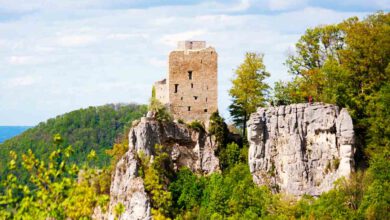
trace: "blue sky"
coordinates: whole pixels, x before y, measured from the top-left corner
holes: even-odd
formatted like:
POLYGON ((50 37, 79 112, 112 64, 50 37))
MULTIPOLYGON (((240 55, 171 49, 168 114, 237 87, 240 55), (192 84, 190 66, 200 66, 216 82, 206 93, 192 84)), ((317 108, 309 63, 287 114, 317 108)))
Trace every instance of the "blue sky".
POLYGON ((308 27, 339 22, 351 16, 363 17, 378 10, 388 11, 390 7, 390 0, 355 1, 351 0, 338 1, 280 0, 244 0, 212 1, 178 0, 172 1, 154 0, 150 1, 132 0, 84 0, 0 0, 0 125, 33 125, 69 111, 88 106, 122 102, 147 103, 150 94, 152 83, 165 77, 167 70, 167 56, 179 40, 206 40, 209 45, 215 47, 219 55, 219 107, 224 116, 228 117, 227 108, 230 99, 227 93, 234 70, 241 62, 246 51, 260 52, 265 54, 265 64, 272 77, 266 81, 272 84, 276 80, 289 78, 286 68, 283 64, 288 54, 293 52, 293 46, 308 27))

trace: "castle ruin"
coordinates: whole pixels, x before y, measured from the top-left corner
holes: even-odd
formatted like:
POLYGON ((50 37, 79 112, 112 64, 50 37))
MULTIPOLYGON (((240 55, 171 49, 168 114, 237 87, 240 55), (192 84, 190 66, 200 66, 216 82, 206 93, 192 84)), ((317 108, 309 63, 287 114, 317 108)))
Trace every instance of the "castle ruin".
POLYGON ((181 119, 188 122, 194 120, 207 121, 212 113, 218 110, 217 71, 217 60, 218 56, 214 48, 210 47, 206 47, 206 41, 183 41, 178 43, 178 47, 169 54, 169 69, 167 78, 155 83, 156 97, 161 102, 168 107, 175 119, 181 119))

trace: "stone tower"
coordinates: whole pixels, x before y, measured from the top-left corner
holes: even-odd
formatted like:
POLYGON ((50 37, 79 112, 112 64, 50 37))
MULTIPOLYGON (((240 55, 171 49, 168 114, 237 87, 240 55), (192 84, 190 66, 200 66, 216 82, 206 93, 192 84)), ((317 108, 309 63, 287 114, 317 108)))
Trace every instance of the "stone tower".
POLYGON ((212 113, 218 110, 218 103, 217 60, 218 56, 214 48, 210 47, 206 47, 206 41, 184 41, 178 43, 177 49, 171 52, 169 56, 169 70, 167 78, 161 81, 155 82, 156 96, 163 104, 168 106, 175 119, 182 119, 186 122, 196 120, 207 121, 212 113))

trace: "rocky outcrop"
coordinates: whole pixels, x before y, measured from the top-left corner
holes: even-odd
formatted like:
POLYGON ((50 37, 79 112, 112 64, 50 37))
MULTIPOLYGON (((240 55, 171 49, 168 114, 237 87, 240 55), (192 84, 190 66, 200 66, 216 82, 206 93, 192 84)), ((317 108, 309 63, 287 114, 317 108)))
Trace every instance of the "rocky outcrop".
POLYGON ((194 172, 205 174, 208 174, 219 170, 219 161, 214 152, 217 147, 214 137, 209 135, 203 131, 198 131, 188 128, 188 125, 173 122, 169 123, 161 123, 151 118, 142 118, 138 125, 131 129, 129 136, 129 150, 133 150, 137 152, 143 152, 147 155, 154 155, 154 148, 156 144, 164 145, 170 151, 172 160, 176 169, 185 166, 189 168, 194 172))
POLYGON ((274 191, 279 191, 298 196, 305 194, 316 196, 331 189, 335 180, 343 176, 348 176, 353 168, 353 158, 354 150, 353 146, 354 136, 352 120, 346 109, 339 110, 338 106, 319 103, 310 104, 306 103, 275 107, 261 108, 252 114, 248 122, 249 160, 249 165, 254 181, 258 184, 271 186, 274 191))
POLYGON ((219 161, 214 152, 217 147, 214 138, 203 131, 197 131, 190 129, 184 124, 173 123, 160 123, 151 116, 142 118, 138 124, 134 124, 129 133, 129 150, 116 165, 115 172, 112 179, 110 191, 110 200, 108 213, 103 214, 98 206, 96 209, 93 218, 96 219, 113 220, 115 217, 115 207, 120 203, 124 205, 125 212, 119 216, 117 216, 119 220, 132 219, 132 220, 151 219, 151 214, 150 199, 144 188, 143 179, 139 176, 138 171, 140 165, 136 155, 141 152, 152 157, 155 155, 155 144, 163 145, 170 154, 175 169, 185 166, 198 173, 208 174, 219 170, 219 161))
POLYGON ((130 150, 124 156, 117 164, 110 190, 110 195, 109 216, 108 220, 113 220, 115 217, 115 207, 120 203, 124 205, 125 212, 121 215, 119 219, 132 219, 136 220, 145 219, 151 219, 150 208, 150 204, 149 197, 145 191, 143 179, 138 174, 139 165, 136 157, 135 152, 130 150))
POLYGON ((138 174, 139 167, 140 165, 136 156, 136 152, 129 150, 118 162, 112 179, 110 191, 110 200, 107 212, 103 212, 100 206, 96 207, 93 214, 92 219, 97 220, 112 220, 116 219, 121 220, 131 219, 138 220, 146 220, 151 219, 151 213, 150 200, 148 194, 145 192, 143 179, 138 174), (116 213, 116 207, 122 204, 125 211, 122 213, 116 213))

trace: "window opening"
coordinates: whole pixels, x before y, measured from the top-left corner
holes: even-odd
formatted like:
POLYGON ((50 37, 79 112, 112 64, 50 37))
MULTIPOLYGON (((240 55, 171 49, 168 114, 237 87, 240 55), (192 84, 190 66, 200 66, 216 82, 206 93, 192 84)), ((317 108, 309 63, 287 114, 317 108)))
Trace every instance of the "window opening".
POLYGON ((179 84, 175 84, 175 89, 174 93, 177 93, 178 92, 178 88, 179 84))
POLYGON ((188 74, 189 80, 192 80, 192 71, 188 71, 188 74))
POLYGON ((188 111, 191 111, 191 106, 188 106, 188 111))
POLYGON ((194 96, 194 99, 197 100, 198 98, 198 96, 194 96))
POLYGON ((204 109, 204 112, 207 112, 207 109, 204 109))

